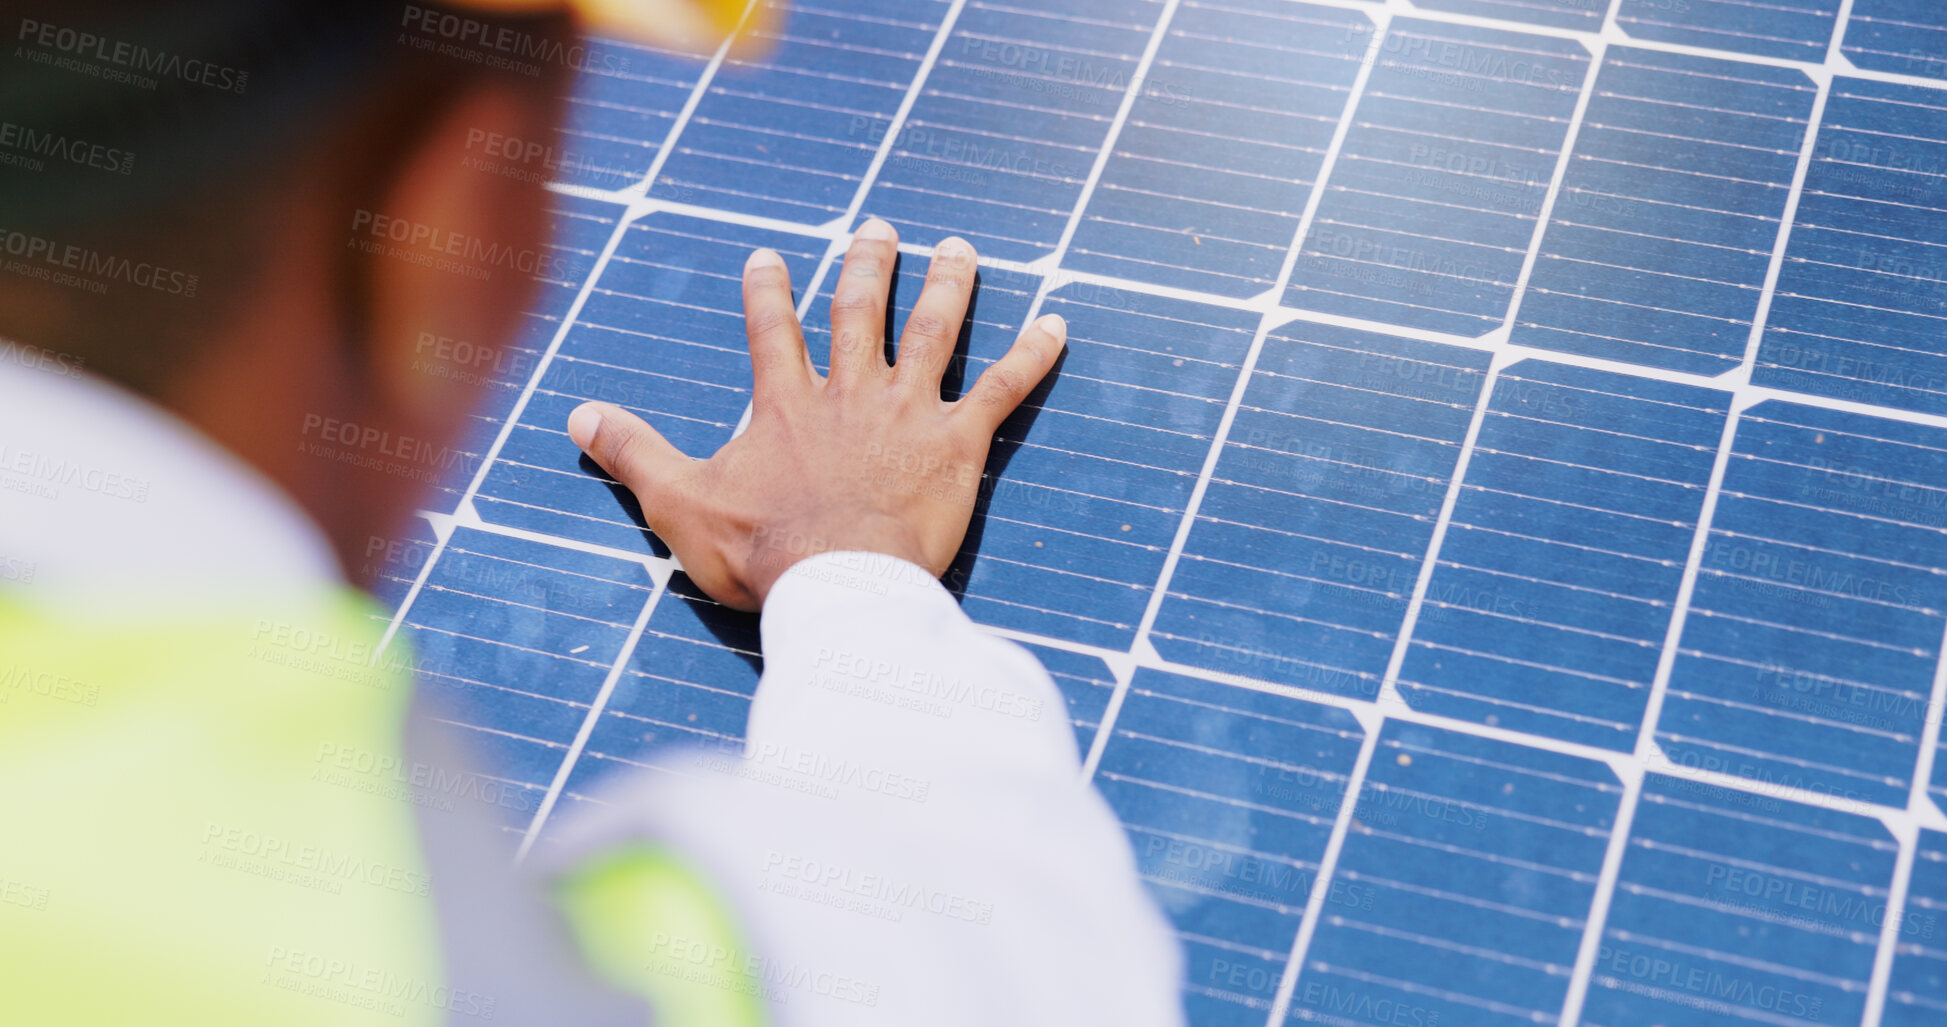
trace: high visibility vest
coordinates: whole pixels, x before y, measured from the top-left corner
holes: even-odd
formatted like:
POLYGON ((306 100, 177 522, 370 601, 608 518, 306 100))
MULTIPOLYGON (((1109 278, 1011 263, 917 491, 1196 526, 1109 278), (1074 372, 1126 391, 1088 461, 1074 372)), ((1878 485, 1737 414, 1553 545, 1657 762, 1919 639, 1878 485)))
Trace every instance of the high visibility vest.
POLYGON ((761 984, 733 967, 703 967, 651 956, 656 936, 701 940, 705 950, 744 951, 733 920, 698 870, 652 842, 593 855, 567 876, 541 882, 511 869, 506 843, 480 831, 480 790, 442 768, 423 775, 405 743, 412 692, 406 659, 374 659, 384 620, 372 600, 345 589, 262 610, 172 609, 162 602, 138 621, 53 614, 0 592, 0 1023, 16 1024, 381 1025, 456 1023, 638 1023, 732 1025, 766 1023, 761 984))

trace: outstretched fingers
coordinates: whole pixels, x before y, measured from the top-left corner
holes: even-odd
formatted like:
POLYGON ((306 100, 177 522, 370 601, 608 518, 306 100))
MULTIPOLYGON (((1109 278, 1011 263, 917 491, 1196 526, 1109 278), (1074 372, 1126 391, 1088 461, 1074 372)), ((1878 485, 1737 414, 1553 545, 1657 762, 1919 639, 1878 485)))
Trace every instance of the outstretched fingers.
POLYGON ((1058 360, 1066 343, 1066 323, 1059 315, 1048 314, 1039 318, 1024 330, 1006 354, 987 369, 963 398, 954 404, 956 416, 972 419, 984 433, 991 436, 1005 419, 1017 409, 1058 360))

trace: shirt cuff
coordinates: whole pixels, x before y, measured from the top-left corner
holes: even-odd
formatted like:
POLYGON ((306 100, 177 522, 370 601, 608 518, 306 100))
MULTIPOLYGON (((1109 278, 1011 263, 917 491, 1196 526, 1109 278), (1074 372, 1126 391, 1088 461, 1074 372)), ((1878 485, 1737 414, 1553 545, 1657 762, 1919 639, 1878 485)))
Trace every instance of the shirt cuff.
POLYGON ((847 604, 887 600, 911 601, 936 606, 941 603, 958 606, 937 577, 913 562, 888 554, 860 551, 826 551, 798 561, 775 581, 763 607, 762 622, 767 629, 777 620, 791 618, 803 610, 831 602, 847 604))
POLYGON ((897 557, 865 552, 830 552, 800 561, 778 579, 764 606, 761 623, 765 670, 752 705, 747 738, 749 747, 794 745, 831 753, 871 752, 934 765, 979 763, 1005 773, 1073 773, 1081 765, 1064 699, 1039 661, 1020 646, 976 627, 941 583, 925 569, 897 557))

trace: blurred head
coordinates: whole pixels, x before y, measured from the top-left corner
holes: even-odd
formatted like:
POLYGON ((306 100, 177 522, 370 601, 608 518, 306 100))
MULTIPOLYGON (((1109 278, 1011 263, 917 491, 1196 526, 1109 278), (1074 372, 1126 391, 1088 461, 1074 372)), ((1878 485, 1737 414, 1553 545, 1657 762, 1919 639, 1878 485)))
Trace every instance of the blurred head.
POLYGON ((427 337, 463 342, 471 354, 505 347, 545 261, 545 194, 537 179, 478 159, 487 139, 553 140, 559 103, 581 52, 565 11, 504 12, 505 0, 464 11, 400 0, 202 0, 184 5, 131 0, 0 0, 7 52, 0 55, 0 337, 40 348, 165 406, 256 467, 313 513, 351 569, 368 539, 394 531, 423 492, 425 475, 371 469, 394 449, 451 446, 476 402, 480 375, 457 374, 423 351, 427 337), (375 460, 319 458, 304 451, 326 422, 356 426, 349 448, 375 460))

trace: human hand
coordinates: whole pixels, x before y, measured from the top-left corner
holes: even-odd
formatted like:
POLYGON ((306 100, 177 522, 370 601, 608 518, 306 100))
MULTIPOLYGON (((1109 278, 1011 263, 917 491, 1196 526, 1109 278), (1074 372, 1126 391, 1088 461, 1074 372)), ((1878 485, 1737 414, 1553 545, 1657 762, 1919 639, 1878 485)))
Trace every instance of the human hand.
POLYGON ((602 468, 636 494, 646 519, 702 590, 737 610, 758 610, 778 576, 801 559, 826 551, 857 550, 895 555, 941 575, 957 553, 968 528, 993 434, 1051 368, 1065 343, 1066 325, 1054 314, 1037 319, 959 401, 943 402, 940 392, 973 288, 977 257, 969 243, 954 237, 939 243, 891 366, 884 360, 885 321, 898 237, 891 225, 873 218, 859 228, 844 261, 833 299, 831 372, 821 377, 812 366, 795 312, 787 269, 781 257, 766 248, 753 252, 744 269, 743 294, 754 381, 749 427, 707 460, 688 458, 643 420, 610 403, 584 402, 567 419, 569 436, 602 468))

